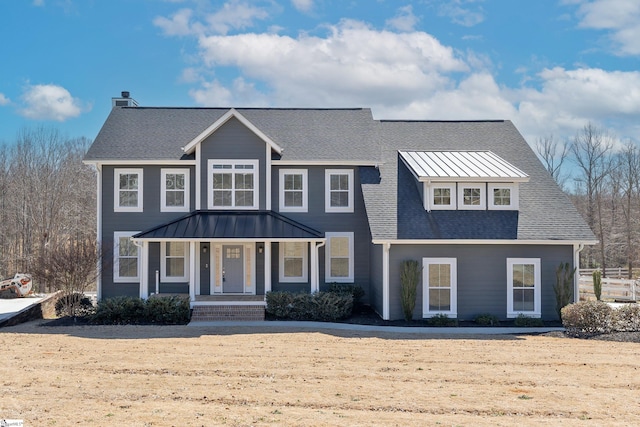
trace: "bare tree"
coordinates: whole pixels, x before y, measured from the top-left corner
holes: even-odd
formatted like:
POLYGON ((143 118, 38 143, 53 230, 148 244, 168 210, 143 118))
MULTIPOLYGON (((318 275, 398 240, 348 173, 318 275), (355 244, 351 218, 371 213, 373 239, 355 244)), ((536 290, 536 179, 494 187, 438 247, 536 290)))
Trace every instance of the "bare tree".
POLYGON ((539 156, 545 167, 552 177, 561 188, 564 188, 564 185, 568 177, 563 172, 562 167, 570 152, 570 144, 566 141, 562 142, 562 143, 555 139, 553 135, 550 135, 537 139, 535 148, 539 156))
POLYGON ((586 221, 599 239, 599 258, 604 275, 606 266, 606 245, 607 237, 603 218, 604 192, 604 187, 613 167, 613 138, 607 133, 588 123, 577 133, 571 146, 573 157, 579 172, 578 180, 584 186, 586 202, 586 221))
POLYGON ((637 146, 628 141, 623 150, 617 155, 616 167, 612 175, 618 183, 621 201, 621 208, 623 220, 622 234, 625 238, 621 245, 625 251, 626 262, 628 269, 628 278, 632 279, 634 262, 638 257, 638 241, 640 234, 639 226, 640 222, 639 214, 640 208, 640 151, 637 146))

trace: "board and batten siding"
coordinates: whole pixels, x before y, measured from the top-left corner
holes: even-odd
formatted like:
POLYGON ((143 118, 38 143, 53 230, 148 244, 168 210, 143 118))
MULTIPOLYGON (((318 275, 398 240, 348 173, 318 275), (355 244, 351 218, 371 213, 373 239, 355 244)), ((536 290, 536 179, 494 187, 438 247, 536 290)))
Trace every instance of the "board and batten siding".
MULTIPOLYGON (((370 258, 369 253, 371 238, 360 182, 359 167, 337 166, 330 166, 288 165, 272 167, 271 179, 272 183, 272 197, 271 202, 272 210, 279 211, 280 182, 279 173, 280 169, 306 169, 308 180, 308 212, 281 212, 282 215, 321 232, 354 232, 354 284, 362 286, 365 292, 365 296, 362 301, 368 304, 370 274, 370 258), (325 212, 325 169, 339 169, 352 170, 354 175, 354 211, 350 213, 325 212)), ((272 286, 274 290, 297 290, 302 288, 300 284, 278 283, 278 269, 279 255, 277 245, 274 245, 274 250, 272 254, 272 286)), ((325 282, 325 245, 319 249, 319 283, 321 291, 327 290, 331 284, 325 282)), ((309 282, 305 289, 310 289, 309 282)))
MULTIPOLYGON (((402 319, 403 315, 400 296, 400 275, 402 260, 416 259, 422 267, 422 259, 426 257, 439 258, 455 258, 457 262, 457 319, 462 320, 473 320, 478 314, 489 313, 505 321, 507 314, 507 258, 541 258, 541 286, 542 320, 557 320, 557 315, 555 310, 556 302, 553 287, 556 282, 555 270, 562 261, 573 265, 573 247, 569 245, 513 245, 499 244, 497 245, 392 245, 390 250, 389 281, 390 319, 402 319)), ((418 288, 414 318, 418 319, 422 317, 423 286, 421 278, 418 288)), ((376 285, 376 292, 382 292, 382 286, 376 285)))
POLYGON ((233 117, 202 142, 199 161, 202 173, 200 178, 201 190, 201 209, 208 209, 208 179, 209 175, 208 164, 209 159, 230 160, 259 160, 259 172, 258 176, 259 186, 259 210, 266 210, 266 143, 234 117, 233 117))
MULTIPOLYGON (((182 169, 186 168, 190 170, 190 209, 194 210, 195 200, 195 169, 193 165, 168 165, 120 166, 106 165, 102 167, 102 231, 101 235, 103 252, 102 291, 102 298, 107 298, 124 295, 129 296, 139 296, 140 290, 140 283, 113 283, 113 240, 114 232, 143 231, 152 227, 184 216, 187 212, 161 212, 161 169, 178 168, 182 169), (135 168, 143 170, 143 212, 114 212, 114 169, 135 168)), ((153 245, 150 246, 149 273, 149 292, 155 292, 155 270, 159 268, 159 245, 156 243, 157 251, 153 251, 153 245)), ((167 288, 163 285, 162 290, 166 292, 173 292, 179 289, 189 289, 182 286, 173 287, 178 284, 165 284, 171 288, 167 288)))

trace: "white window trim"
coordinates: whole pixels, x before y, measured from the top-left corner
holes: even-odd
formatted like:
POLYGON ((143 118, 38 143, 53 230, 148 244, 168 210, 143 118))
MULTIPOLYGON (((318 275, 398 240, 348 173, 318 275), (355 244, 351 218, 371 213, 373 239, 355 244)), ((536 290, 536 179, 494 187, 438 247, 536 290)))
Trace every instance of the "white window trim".
POLYGON ((422 267, 423 271, 422 275, 423 283, 423 318, 429 318, 440 314, 444 314, 452 318, 457 318, 457 258, 422 258, 422 267), (435 311, 429 310, 429 275, 428 266, 432 264, 448 264, 451 268, 450 304, 450 310, 441 310, 435 311))
POLYGON ((457 199, 456 190, 456 183, 431 183, 431 184, 424 182, 425 206, 425 210, 429 211, 432 210, 456 210, 456 203, 457 199), (434 194, 436 189, 449 189, 451 194, 450 204, 446 205, 436 205, 434 202, 434 194))
POLYGON ((540 258, 507 258, 507 318, 515 318, 522 314, 530 317, 537 318, 541 318, 541 262, 540 258), (534 264, 534 311, 515 311, 513 307, 513 264, 534 264))
POLYGON ((325 169, 325 212, 336 213, 354 213, 354 174, 353 169, 325 169), (349 181, 348 202, 348 206, 334 207, 331 206, 331 201, 330 180, 332 175, 347 175, 349 181))
POLYGON ((483 182, 476 182, 474 183, 459 183, 457 191, 458 195, 457 199, 458 203, 458 210, 486 210, 486 202, 487 198, 486 193, 486 189, 487 185, 483 182), (479 187, 480 191, 480 205, 464 205, 464 189, 474 189, 479 187))
POLYGON ((179 282, 189 282, 189 247, 190 243, 185 241, 184 244, 184 252, 183 256, 184 264, 184 276, 167 276, 166 268, 166 264, 167 256, 166 247, 167 243, 174 243, 176 242, 168 242, 164 241, 160 243, 161 249, 161 281, 166 282, 172 283, 179 282))
POLYGON ((326 232, 325 235, 326 239, 325 252, 325 283, 353 283, 354 279, 354 232, 326 232), (349 273, 348 277, 335 277, 331 276, 331 265, 330 261, 331 247, 331 237, 347 237, 349 240, 349 273))
POLYGON ((114 168, 114 212, 143 212, 143 168, 114 168), (124 206, 120 206, 119 194, 120 190, 119 186, 120 178, 119 178, 121 174, 138 174, 138 206, 130 207, 124 206))
POLYGON ((161 171, 161 212, 190 212, 190 170, 187 168, 182 169, 162 168, 161 171), (166 174, 184 174, 185 176, 184 198, 185 202, 184 206, 166 206, 166 174))
POLYGON ((516 183, 488 183, 488 210, 519 210, 519 185, 516 183), (509 189, 511 193, 510 196, 510 205, 495 205, 493 193, 495 189, 509 189))
POLYGON ((302 259, 302 275, 295 277, 292 276, 288 277, 285 276, 285 267, 284 263, 285 253, 285 245, 288 243, 299 243, 297 242, 281 242, 279 245, 279 281, 285 283, 304 283, 308 281, 308 251, 309 251, 307 242, 299 242, 303 244, 302 259))
POLYGON ((119 274, 119 263, 120 259, 119 252, 119 241, 121 237, 130 237, 138 233, 140 231, 129 231, 125 232, 114 232, 113 249, 113 283, 140 283, 141 257, 141 248, 137 247, 137 252, 138 254, 137 259, 138 269, 136 277, 121 277, 119 274))
MULTIPOLYGON (((207 187, 208 195, 207 199, 209 209, 216 210, 227 210, 231 209, 238 210, 255 210, 259 209, 260 190, 259 179, 259 160, 255 159, 208 159, 207 187), (250 164, 254 166, 253 170, 254 180, 254 190, 253 206, 235 206, 235 198, 232 199, 234 205, 230 206, 214 206, 213 203, 213 164, 227 165, 250 164)), ((230 169, 231 173, 235 173, 236 169, 230 169)))
POLYGON ((279 210, 282 212, 308 212, 308 173, 307 169, 279 169, 279 179, 280 183, 279 190, 279 210), (285 206, 285 175, 302 175, 302 206, 285 206))

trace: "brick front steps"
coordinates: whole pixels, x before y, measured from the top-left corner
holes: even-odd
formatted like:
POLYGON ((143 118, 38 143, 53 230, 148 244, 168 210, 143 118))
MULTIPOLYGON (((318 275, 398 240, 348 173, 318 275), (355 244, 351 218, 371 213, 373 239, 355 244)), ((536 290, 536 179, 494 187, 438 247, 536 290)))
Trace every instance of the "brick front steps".
POLYGON ((197 305, 193 307, 191 322, 204 321, 263 321, 265 318, 265 309, 264 305, 197 305))

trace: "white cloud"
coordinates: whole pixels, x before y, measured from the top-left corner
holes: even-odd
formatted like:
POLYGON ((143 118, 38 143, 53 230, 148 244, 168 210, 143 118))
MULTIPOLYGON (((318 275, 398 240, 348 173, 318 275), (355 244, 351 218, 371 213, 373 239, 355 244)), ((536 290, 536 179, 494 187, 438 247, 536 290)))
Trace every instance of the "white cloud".
POLYGON ((19 111, 22 115, 30 119, 63 121, 80 115, 83 109, 79 100, 72 97, 68 90, 58 85, 49 84, 47 85, 29 85, 22 96, 24 107, 19 111))
POLYGON ((212 82, 203 82, 199 89, 192 89, 189 93, 196 103, 203 106, 213 107, 228 106, 237 106, 248 107, 263 106, 269 103, 265 95, 257 91, 252 83, 246 82, 243 78, 239 77, 233 81, 231 89, 224 86, 216 80, 212 82))
POLYGON ((44 6, 44 0, 33 0, 33 2, 32 4, 37 7, 41 7, 44 6))
POLYGON ((474 26, 484 21, 484 11, 481 6, 473 7, 470 5, 479 1, 477 0, 454 0, 445 2, 439 7, 439 15, 449 17, 453 23, 468 27, 474 26))
POLYGON ((314 5, 314 1, 312 0, 291 0, 291 2, 295 9, 301 12, 305 13, 309 12, 313 9, 314 5))
POLYGON ((172 36, 181 36, 192 35, 203 36, 207 34, 227 34, 233 30, 240 30, 252 27, 256 20, 264 20, 269 16, 266 10, 241 0, 230 0, 222 5, 216 12, 204 14, 202 22, 193 19, 194 12, 190 9, 181 9, 169 18, 158 16, 153 21, 154 25, 162 29, 165 35, 172 36))
POLYGON ((395 17, 390 19, 386 21, 386 26, 393 29, 404 32, 409 32, 414 31, 415 27, 419 20, 413 13, 413 9, 411 5, 407 5, 399 9, 395 17))
POLYGON ((258 80, 273 89, 273 103, 283 103, 289 105, 335 105, 354 104, 367 105, 373 101, 382 99, 395 106, 422 93, 426 93, 449 85, 449 81, 442 73, 469 70, 464 61, 456 56, 452 49, 444 46, 432 36, 423 32, 404 33, 400 34, 387 31, 376 31, 359 22, 346 20, 337 25, 329 27, 329 33, 325 38, 302 35, 297 38, 272 34, 244 34, 233 36, 212 36, 199 39, 203 61, 208 67, 225 66, 237 67, 245 77, 258 80))
POLYGON ((608 37, 613 45, 616 54, 624 56, 640 54, 640 3, 636 0, 595 0, 591 1, 583 0, 579 2, 579 7, 577 13, 580 18, 579 26, 583 28, 602 30, 609 31, 608 37))
POLYGON ((8 99, 3 93, 0 93, 0 106, 7 105, 10 103, 9 97, 8 99))

